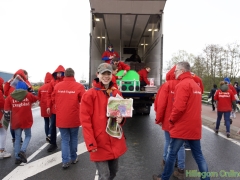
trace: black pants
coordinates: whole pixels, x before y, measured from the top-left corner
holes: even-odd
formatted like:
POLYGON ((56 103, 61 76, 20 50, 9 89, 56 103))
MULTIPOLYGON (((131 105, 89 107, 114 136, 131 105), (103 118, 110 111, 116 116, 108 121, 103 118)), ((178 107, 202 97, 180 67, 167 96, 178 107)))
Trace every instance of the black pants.
POLYGON ((214 99, 212 99, 212 110, 215 111, 215 105, 216 103, 214 99))

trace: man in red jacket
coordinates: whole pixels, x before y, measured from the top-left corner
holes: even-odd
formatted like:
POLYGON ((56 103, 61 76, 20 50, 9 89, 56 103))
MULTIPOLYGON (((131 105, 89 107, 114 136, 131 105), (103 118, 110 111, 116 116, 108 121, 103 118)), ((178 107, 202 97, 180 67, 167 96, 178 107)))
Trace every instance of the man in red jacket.
POLYGON ((190 72, 190 66, 188 62, 179 62, 176 66, 175 74, 175 78, 181 81, 176 85, 174 93, 174 99, 173 106, 169 120, 170 125, 169 130, 170 136, 172 139, 169 146, 168 155, 164 169, 164 170, 161 176, 154 179, 155 180, 168 180, 173 172, 177 153, 183 144, 187 139, 192 150, 192 154, 195 160, 198 165, 199 171, 204 174, 208 177, 201 177, 201 179, 210 180, 210 177, 207 176, 208 172, 208 167, 201 150, 200 142, 202 129, 201 116, 201 102, 202 96, 201 89, 194 81, 190 72))
POLYGON ((79 116, 79 112, 81 99, 84 93, 85 93, 85 89, 83 85, 77 82, 74 77, 74 70, 71 68, 67 68, 65 72, 65 76, 62 82, 58 83, 54 88, 52 96, 54 101, 56 105, 56 126, 58 127, 61 134, 61 139, 62 161, 62 168, 66 169, 70 166, 70 162, 74 164, 78 162, 77 152, 78 140, 78 136, 79 126, 81 125, 79 116))
POLYGON ((123 70, 124 70, 123 75, 124 76, 127 72, 128 71, 130 70, 130 66, 126 64, 123 62, 122 62, 117 58, 113 58, 112 63, 112 64, 117 66, 118 71, 123 70))
MULTIPOLYGON (((179 82, 179 80, 175 79, 175 75, 174 72, 176 68, 176 66, 174 66, 166 75, 166 82, 162 85, 157 94, 158 94, 156 99, 155 100, 157 105, 156 112, 156 118, 155 123, 161 126, 164 131, 165 139, 164 148, 163 159, 163 163, 162 164, 164 168, 166 160, 167 159, 169 144, 171 140, 169 132, 169 119, 173 106, 174 95, 174 91, 176 86, 179 82)), ((177 157, 177 164, 178 170, 174 171, 173 175, 181 180, 184 176, 185 162, 185 151, 184 146, 181 146, 178 152, 177 157)), ((153 179, 157 179, 157 175, 153 175, 153 179)))
POLYGON ((45 84, 39 88, 38 93, 39 100, 39 104, 41 111, 41 115, 44 119, 45 128, 46 140, 46 141, 50 143, 51 131, 50 123, 50 118, 51 114, 48 114, 47 111, 47 105, 48 91, 50 84, 50 83, 52 79, 52 74, 48 72, 47 72, 45 76, 45 84))
MULTIPOLYGON (((118 161, 119 157, 123 155, 127 150, 126 142, 123 134, 120 139, 115 137, 110 136, 106 131, 106 127, 108 119, 107 115, 107 108, 108 100, 110 96, 122 95, 120 91, 113 86, 112 80, 112 65, 105 63, 103 63, 98 66, 97 74, 98 78, 93 81, 93 87, 86 92, 83 96, 81 101, 80 112, 80 118, 82 125, 82 130, 84 137, 85 143, 87 148, 90 153, 90 157, 91 161, 95 162, 99 175, 99 179, 114 179, 118 170, 118 161)), ((125 120, 121 117, 118 117, 113 119, 122 126, 125 120)))
POLYGON ((138 71, 138 72, 140 79, 140 87, 143 87, 147 85, 150 85, 150 81, 146 78, 148 78, 148 74, 151 70, 151 68, 147 66, 147 67, 144 68, 138 71))
POLYGON ((109 44, 107 49, 102 55, 102 60, 105 61, 105 62, 110 64, 112 59, 115 58, 117 58, 119 61, 120 57, 119 55, 115 50, 114 52, 113 45, 111 44, 109 44))
POLYGON ((50 146, 47 150, 49 152, 51 152, 57 149, 57 145, 56 140, 57 139, 56 132, 56 106, 53 101, 52 97, 52 93, 54 89, 55 85, 62 81, 63 81, 65 69, 64 68, 62 65, 59 65, 57 69, 56 69, 52 75, 53 79, 50 83, 48 90, 47 107, 47 113, 50 114, 51 114, 51 126, 50 124, 51 129, 51 133, 50 146))

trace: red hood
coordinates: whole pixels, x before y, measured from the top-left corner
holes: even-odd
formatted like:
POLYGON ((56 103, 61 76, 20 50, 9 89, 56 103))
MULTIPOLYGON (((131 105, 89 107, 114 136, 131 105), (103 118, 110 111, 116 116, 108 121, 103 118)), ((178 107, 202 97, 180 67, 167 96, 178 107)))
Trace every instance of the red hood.
POLYGON ((45 83, 46 84, 51 82, 52 78, 52 74, 48 72, 47 72, 45 76, 44 84, 45 83))
POLYGON ((21 69, 19 69, 19 70, 15 72, 14 77, 17 75, 20 75, 23 79, 25 82, 27 80, 23 70, 21 69))
POLYGON ((0 89, 3 93, 3 85, 4 81, 0 76, 0 89))
POLYGON ((57 69, 52 73, 52 77, 55 79, 57 79, 56 73, 57 74, 59 72, 63 73, 62 74, 60 79, 63 79, 64 74, 65 70, 65 68, 61 65, 59 65, 57 69))
POLYGON ((166 81, 173 80, 175 79, 175 73, 174 72, 176 68, 176 65, 172 67, 166 75, 166 81))

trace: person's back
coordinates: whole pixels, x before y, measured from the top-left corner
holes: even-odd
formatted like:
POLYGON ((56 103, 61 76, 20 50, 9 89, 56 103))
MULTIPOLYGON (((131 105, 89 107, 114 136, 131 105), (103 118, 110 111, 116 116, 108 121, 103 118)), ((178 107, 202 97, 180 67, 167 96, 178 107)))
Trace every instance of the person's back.
MULTIPOLYGON (((65 77, 64 77, 63 81, 59 83, 54 87, 54 91, 52 95, 56 105, 56 126, 59 127, 69 128, 74 127, 80 126, 79 113, 81 99, 84 93, 85 93, 85 89, 83 85, 77 82, 73 76, 65 77)), ((65 72, 67 72, 68 68, 65 72)))
POLYGON ((84 86, 76 81, 74 77, 75 71, 71 68, 67 68, 65 72, 65 76, 62 82, 59 82, 54 88, 52 95, 53 100, 56 105, 56 126, 58 127, 61 134, 61 139, 62 165, 61 167, 65 169, 69 167, 71 162, 74 164, 78 162, 77 152, 79 127, 81 124, 79 116, 80 105, 82 96, 85 92, 84 86))
POLYGON ((210 92, 208 98, 209 98, 209 102, 211 97, 212 111, 215 111, 215 103, 214 96, 217 90, 217 85, 215 84, 214 83, 213 87, 210 92))
POLYGON ((191 74, 189 72, 185 72, 187 73, 181 75, 179 84, 175 87, 175 97, 177 96, 174 101, 173 108, 170 119, 174 125, 170 129, 171 138, 172 137, 176 138, 195 139, 201 139, 201 108, 202 90, 196 82, 191 78, 191 74), (179 119, 179 111, 182 111, 185 110, 183 115, 181 112, 181 116, 179 119), (187 128, 184 127, 189 127, 187 128))
POLYGON ((36 102, 38 99, 38 97, 27 91, 28 87, 25 82, 19 81, 16 86, 16 88, 6 99, 4 107, 4 111, 7 112, 11 111, 11 128, 14 130, 15 134, 15 140, 14 149, 15 155, 16 161, 15 159, 15 164, 21 164, 22 162, 26 163, 27 161, 26 155, 25 153, 27 149, 27 147, 31 138, 31 128, 33 123, 33 119, 31 107, 32 103, 36 102), (26 132, 25 133, 25 137, 22 145, 21 147, 20 140, 21 142, 22 131, 26 132))
POLYGON ((196 82, 201 89, 202 95, 204 91, 204 88, 203 83, 201 78, 192 72, 191 72, 193 80, 196 82))
MULTIPOLYGON (((169 119, 170 125, 169 129, 171 139, 166 163, 161 177, 152 177, 156 180, 168 180, 170 177, 174 169, 174 164, 176 159, 177 153, 187 139, 189 144, 192 151, 192 154, 198 166, 201 173, 208 173, 208 167, 201 150, 201 145, 200 143, 202 127, 201 118, 201 107, 202 91, 198 84, 194 81, 190 72, 190 64, 184 61, 177 63, 175 71, 175 77, 181 81, 176 85, 174 93, 174 97, 173 108, 169 119)), ((205 180, 209 180, 211 178, 207 177, 205 180)))
POLYGON ((50 117, 51 114, 47 114, 47 110, 46 112, 47 106, 48 91, 50 84, 50 83, 52 79, 52 74, 48 72, 47 72, 45 76, 44 84, 45 82, 45 84, 40 87, 38 91, 39 103, 39 104, 41 111, 41 116, 44 117, 50 117))

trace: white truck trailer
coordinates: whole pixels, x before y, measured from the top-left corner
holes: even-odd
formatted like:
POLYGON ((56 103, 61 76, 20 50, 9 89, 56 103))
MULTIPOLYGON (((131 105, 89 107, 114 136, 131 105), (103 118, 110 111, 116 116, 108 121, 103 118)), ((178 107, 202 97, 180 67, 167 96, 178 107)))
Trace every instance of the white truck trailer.
MULTIPOLYGON (((142 67, 145 65, 151 67, 151 71, 148 76, 154 79, 154 84, 159 87, 162 83, 163 47, 163 13, 166 2, 166 0, 89 0, 91 9, 91 19, 90 42, 90 61, 89 82, 91 83, 96 76, 96 69, 100 63, 105 62, 100 58, 110 42, 113 45, 114 51, 118 52, 120 56, 120 60, 124 61, 128 58, 135 52, 141 57, 141 63, 131 62, 130 65, 131 69, 138 71, 142 67)), ((134 99, 134 109, 136 113, 149 114, 156 92, 151 92, 139 91, 137 92, 122 92, 124 97, 128 98, 130 97, 134 99)))

